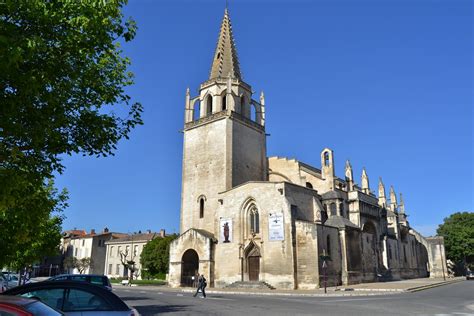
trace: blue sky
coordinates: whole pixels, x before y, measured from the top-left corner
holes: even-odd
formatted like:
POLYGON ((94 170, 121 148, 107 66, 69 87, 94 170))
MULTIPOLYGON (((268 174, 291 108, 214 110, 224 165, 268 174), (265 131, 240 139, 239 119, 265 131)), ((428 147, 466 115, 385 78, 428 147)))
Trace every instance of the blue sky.
MULTIPOLYGON (((249 1, 230 1, 229 8, 244 81, 252 85, 257 99, 261 90, 265 91, 267 110, 268 155, 295 158, 316 167, 320 166, 319 155, 324 146, 335 150, 336 175, 343 177, 345 160, 350 159, 358 184, 362 168, 366 167, 372 191, 377 189, 378 176, 382 176, 387 190, 392 183, 397 193, 403 192, 410 224, 424 234, 431 235, 445 217, 456 211, 473 211, 473 54, 472 1, 401 0, 389 1, 249 1)), ((226 1, 157 1, 131 0, 124 13, 135 18, 139 28, 136 39, 124 46, 125 53, 132 61, 131 69, 136 75, 136 84, 128 90, 133 99, 144 104, 144 124, 133 131, 130 140, 120 142, 115 156, 106 158, 74 156, 65 158, 66 171, 56 179, 57 187, 66 187, 70 192, 69 208, 65 212, 64 229, 78 228, 99 230, 106 226, 114 231, 128 232, 165 229, 169 232, 179 232, 182 141, 185 90, 189 85, 192 95, 196 95, 199 84, 207 80, 226 1)))

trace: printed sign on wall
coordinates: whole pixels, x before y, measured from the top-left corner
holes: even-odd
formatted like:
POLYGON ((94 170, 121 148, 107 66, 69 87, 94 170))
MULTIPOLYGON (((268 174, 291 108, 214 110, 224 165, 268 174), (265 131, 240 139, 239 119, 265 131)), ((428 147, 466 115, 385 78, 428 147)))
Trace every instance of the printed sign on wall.
POLYGON ((232 242, 232 219, 221 219, 220 222, 220 242, 224 243, 228 243, 232 242))
POLYGON ((283 218, 283 214, 281 213, 270 213, 269 216, 269 241, 277 241, 284 240, 284 231, 283 218))

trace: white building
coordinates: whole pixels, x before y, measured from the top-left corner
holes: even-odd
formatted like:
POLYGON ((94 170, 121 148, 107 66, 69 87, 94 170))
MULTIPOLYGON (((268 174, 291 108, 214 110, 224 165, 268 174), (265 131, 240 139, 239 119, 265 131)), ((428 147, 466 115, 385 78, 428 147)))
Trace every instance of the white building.
POLYGON ((141 279, 142 269, 140 261, 140 257, 144 247, 149 241, 157 237, 161 238, 165 236, 165 232, 163 229, 158 233, 152 233, 151 231, 147 231, 147 233, 139 233, 125 236, 105 242, 106 248, 105 267, 106 269, 105 274, 109 277, 117 278, 119 277, 124 278, 128 277, 129 273, 128 269, 122 264, 122 260, 127 261, 134 261, 136 270, 134 277, 136 279, 141 279))
MULTIPOLYGON (((91 267, 82 272, 88 274, 104 274, 106 251, 106 241, 126 236, 127 234, 111 232, 105 227, 101 233, 96 233, 94 229, 88 234, 77 234, 67 235, 63 237, 62 246, 64 253, 64 258, 73 257, 77 259, 90 258, 92 259, 92 263, 91 267)), ((69 273, 80 273, 76 268, 65 271, 69 273)))

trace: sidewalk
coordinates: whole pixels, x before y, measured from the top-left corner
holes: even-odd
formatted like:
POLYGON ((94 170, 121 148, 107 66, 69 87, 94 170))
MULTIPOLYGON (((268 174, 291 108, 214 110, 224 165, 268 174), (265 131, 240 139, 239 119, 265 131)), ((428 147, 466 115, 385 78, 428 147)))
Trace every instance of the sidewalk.
MULTIPOLYGON (((347 296, 363 296, 386 295, 415 292, 435 287, 462 281, 463 277, 447 279, 445 281, 442 279, 432 279, 426 278, 387 282, 357 284, 348 286, 328 287, 325 295, 324 289, 306 290, 277 290, 221 288, 207 288, 205 293, 212 294, 250 295, 275 296, 295 296, 318 297, 347 296)), ((189 293, 193 293, 197 290, 194 288, 171 288, 167 286, 136 286, 135 289, 146 289, 159 291, 189 293)))

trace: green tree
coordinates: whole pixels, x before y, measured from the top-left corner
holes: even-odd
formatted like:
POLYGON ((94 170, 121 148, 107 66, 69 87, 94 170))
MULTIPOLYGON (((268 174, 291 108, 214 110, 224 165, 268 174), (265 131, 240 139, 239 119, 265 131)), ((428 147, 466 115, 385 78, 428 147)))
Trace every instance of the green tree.
POLYGON ((142 266, 142 276, 158 277, 158 275, 168 273, 169 261, 169 256, 170 244, 173 240, 177 238, 177 235, 170 235, 163 238, 155 238, 147 243, 144 247, 140 258, 140 262, 142 266))
POLYGON ((1 229, 0 240, 0 247, 2 254, 0 257, 0 266, 8 266, 17 269, 30 265, 43 258, 44 256, 57 254, 61 236, 61 225, 63 219, 60 212, 66 207, 66 203, 67 195, 65 191, 59 194, 54 187, 52 181, 45 185, 33 185, 26 180, 13 187, 4 187, 0 186, 0 195, 3 199, 2 203, 3 207, 0 213, 0 225, 1 229))
POLYGON ((447 258, 457 263, 462 262, 466 259, 467 263, 474 263, 474 213, 470 212, 457 212, 444 219, 444 223, 438 226, 437 234, 444 237, 446 253, 447 258))
MULTIPOLYGON (((5 226, 12 237, 0 236, 1 264, 20 260, 17 251, 36 252, 28 246, 32 237, 39 238, 38 229, 42 226, 52 228, 60 229, 61 218, 54 213, 64 205, 65 193, 58 194, 51 190, 51 181, 55 174, 64 171, 61 157, 78 153, 85 155, 105 156, 113 154, 120 139, 127 138, 134 127, 142 123, 141 115, 142 107, 139 103, 133 103, 125 88, 133 83, 133 75, 127 69, 131 61, 123 55, 119 44, 132 40, 137 29, 133 20, 124 18, 122 10, 127 0, 113 0, 109 1, 87 0, 80 1, 70 0, 2 0, 0 4, 0 218, 1 235, 6 235, 5 226)), ((34 256, 25 253, 25 260, 34 256)))

